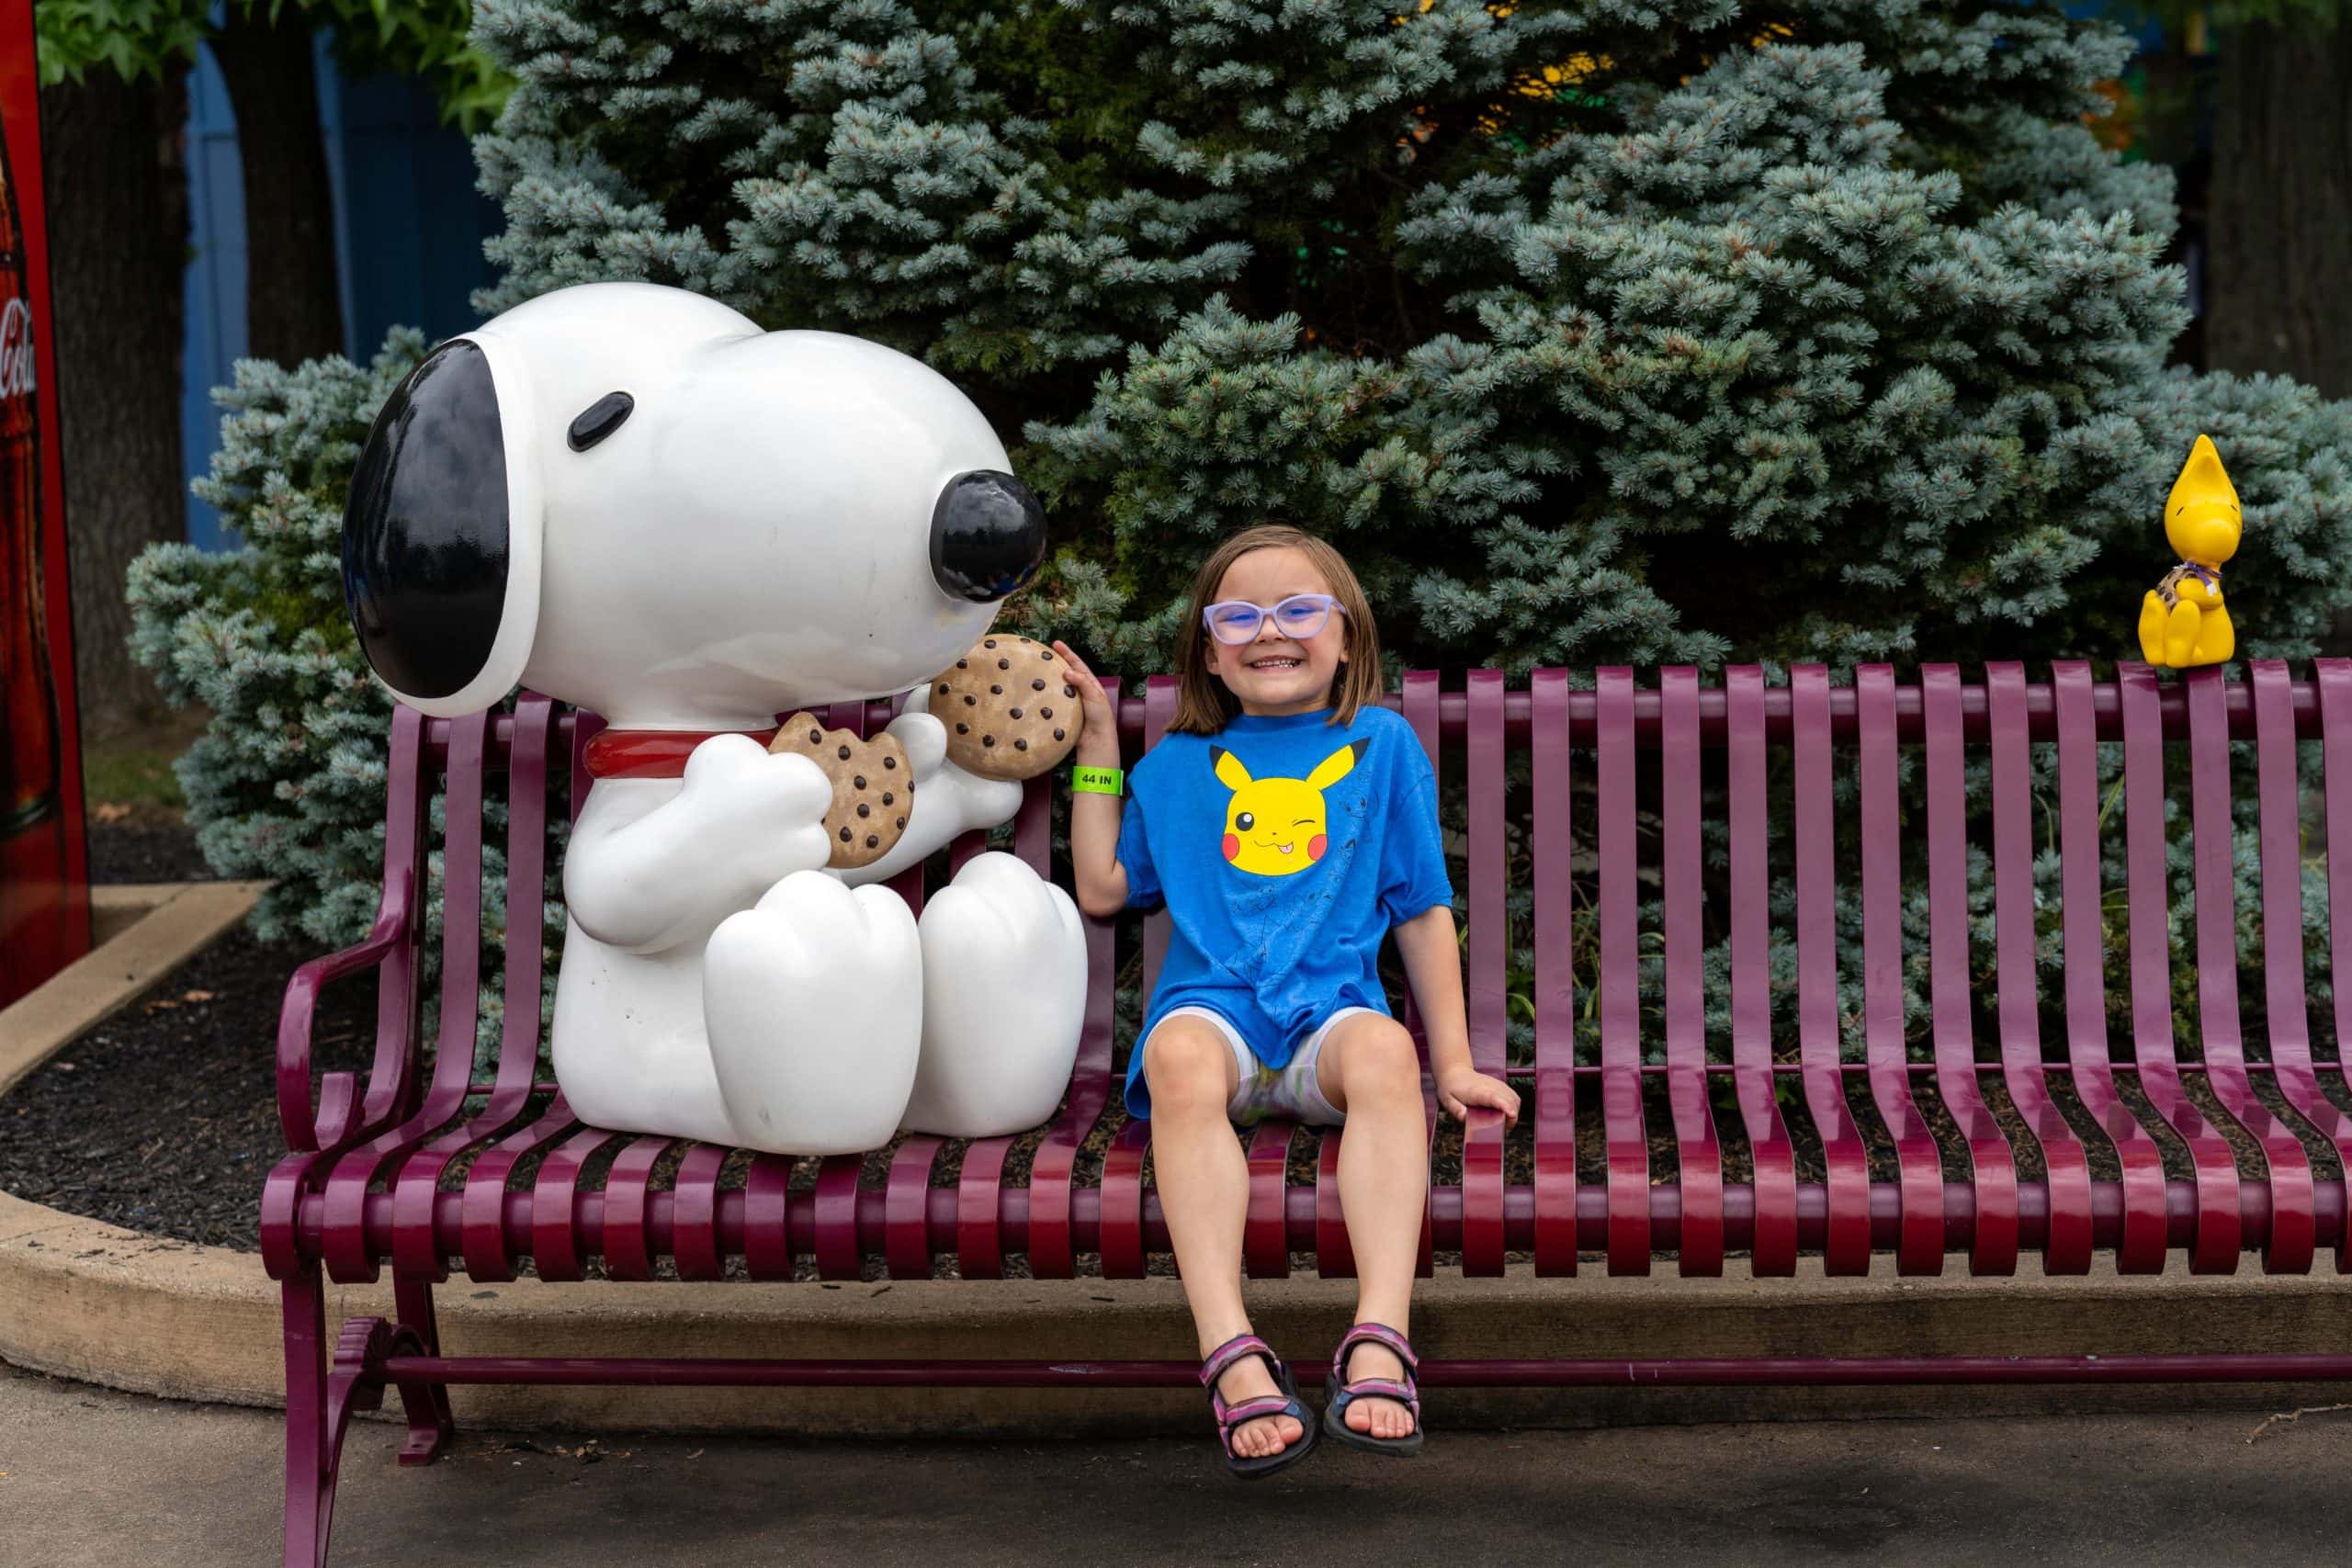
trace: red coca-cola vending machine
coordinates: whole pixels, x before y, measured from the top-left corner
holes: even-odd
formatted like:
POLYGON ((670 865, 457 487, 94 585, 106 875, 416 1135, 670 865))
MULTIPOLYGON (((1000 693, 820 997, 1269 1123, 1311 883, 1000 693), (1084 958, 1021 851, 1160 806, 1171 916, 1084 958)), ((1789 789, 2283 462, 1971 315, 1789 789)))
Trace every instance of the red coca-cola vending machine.
POLYGON ((32 0, 0 0, 0 1007, 12 1002, 90 947, 89 912, 62 496, 62 471, 37 109, 32 0))

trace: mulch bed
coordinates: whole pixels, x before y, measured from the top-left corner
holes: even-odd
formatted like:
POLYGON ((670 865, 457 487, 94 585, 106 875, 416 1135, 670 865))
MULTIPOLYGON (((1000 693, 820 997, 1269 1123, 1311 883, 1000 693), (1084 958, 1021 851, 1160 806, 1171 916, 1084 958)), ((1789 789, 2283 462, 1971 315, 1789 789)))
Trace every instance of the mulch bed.
POLYGON ((197 846, 195 836, 175 810, 142 805, 131 807, 96 807, 87 823, 90 878, 94 885, 134 884, 217 880, 197 846))
MULTIPOLYGON (((137 1230, 209 1244, 256 1248, 259 1196, 265 1174, 285 1150, 275 1103, 274 1040, 288 977, 316 951, 260 942, 241 928, 195 957, 150 992, 21 1081, 0 1103, 0 1189, 27 1200, 137 1230)), ((356 977, 327 987, 316 1023, 317 1071, 362 1066, 374 1031, 374 987, 370 978, 356 977)))

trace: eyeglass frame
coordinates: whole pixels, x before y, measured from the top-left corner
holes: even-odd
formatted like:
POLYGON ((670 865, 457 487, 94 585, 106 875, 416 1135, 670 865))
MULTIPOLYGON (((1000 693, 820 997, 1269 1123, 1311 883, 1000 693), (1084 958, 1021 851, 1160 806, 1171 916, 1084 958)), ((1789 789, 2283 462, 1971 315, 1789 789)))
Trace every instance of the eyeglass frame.
POLYGON ((1313 631, 1293 640, 1306 640, 1318 635, 1328 625, 1331 614, 1348 615, 1346 608, 1332 594, 1309 592, 1288 595, 1268 607, 1248 601, 1219 601, 1204 605, 1202 614, 1203 627, 1219 644, 1230 647, 1245 646, 1256 640, 1267 621, 1278 615, 1285 605, 1301 602, 1317 603, 1323 607, 1325 614, 1313 631), (1238 638, 1227 638, 1219 632, 1215 618, 1216 611, 1235 608, 1248 608, 1258 615, 1247 634, 1238 638))

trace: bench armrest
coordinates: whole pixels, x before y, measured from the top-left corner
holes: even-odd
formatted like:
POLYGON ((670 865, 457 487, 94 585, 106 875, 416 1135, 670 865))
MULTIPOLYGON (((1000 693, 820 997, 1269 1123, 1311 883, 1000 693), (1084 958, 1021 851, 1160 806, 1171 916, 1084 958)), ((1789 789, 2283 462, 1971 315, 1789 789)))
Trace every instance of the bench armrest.
MULTIPOLYGON (((327 983, 379 965, 409 938, 413 911, 413 886, 410 870, 401 867, 388 876, 375 922, 367 939, 353 946, 301 965, 289 981, 281 1010, 277 1050, 277 1089, 279 1115, 289 1152, 310 1152, 342 1141, 372 1129, 353 1126, 364 1104, 356 1073, 329 1072, 319 1085, 315 1111, 311 1094, 311 1052, 313 1023, 318 997, 327 983)), ((385 1071, 380 1037, 378 1060, 370 1074, 367 1100, 376 1099, 376 1078, 385 1071)), ((403 1024, 408 1038, 392 1043, 402 1059, 415 1048, 413 1024, 403 1024)), ((385 1104, 375 1111, 376 1120, 388 1120, 393 1108, 385 1104)), ((401 1076, 401 1061, 394 1062, 394 1071, 401 1076)))

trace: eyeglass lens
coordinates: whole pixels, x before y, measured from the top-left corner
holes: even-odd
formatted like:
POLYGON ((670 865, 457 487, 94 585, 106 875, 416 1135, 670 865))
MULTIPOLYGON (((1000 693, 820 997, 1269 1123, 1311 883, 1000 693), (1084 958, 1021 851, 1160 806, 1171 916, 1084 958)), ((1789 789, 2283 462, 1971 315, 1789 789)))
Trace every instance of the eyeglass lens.
MULTIPOLYGON (((1332 605, 1317 596, 1297 596, 1282 601, 1271 612, 1281 633, 1302 640, 1316 635, 1326 622, 1332 605)), ((1210 627, 1222 641, 1238 644, 1255 637, 1268 612, 1250 603, 1232 602, 1211 607, 1210 627)))

